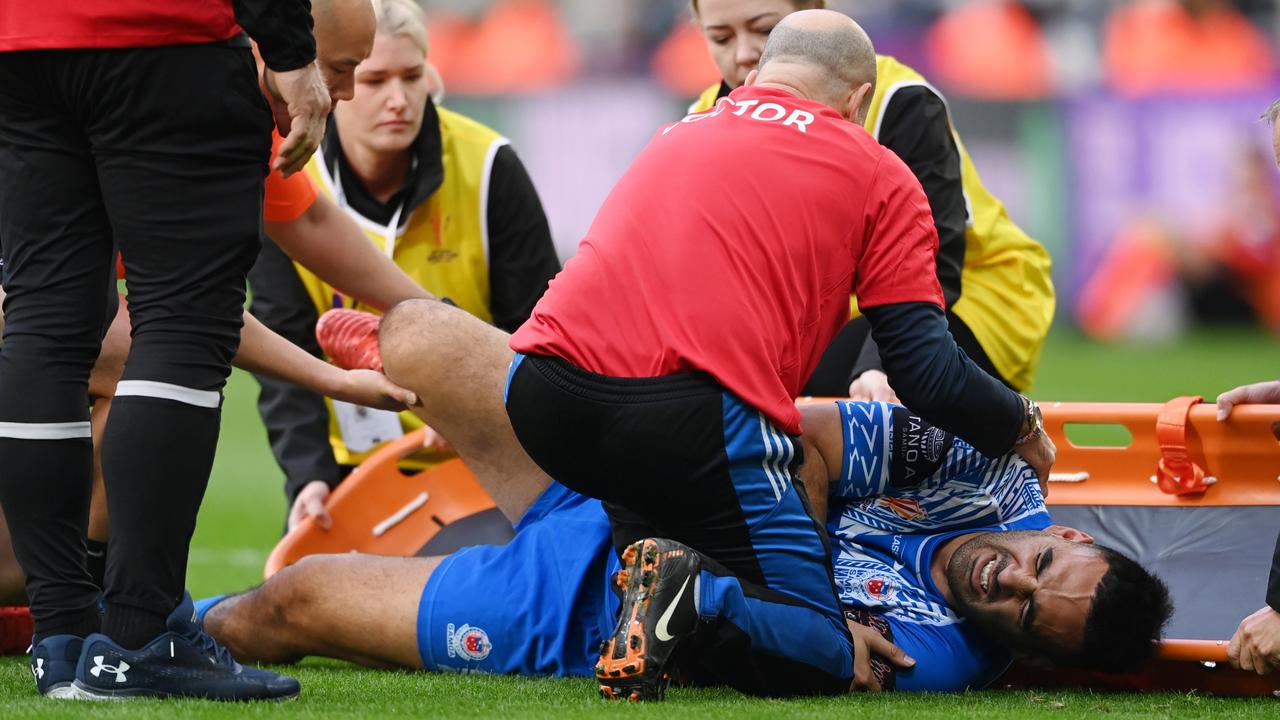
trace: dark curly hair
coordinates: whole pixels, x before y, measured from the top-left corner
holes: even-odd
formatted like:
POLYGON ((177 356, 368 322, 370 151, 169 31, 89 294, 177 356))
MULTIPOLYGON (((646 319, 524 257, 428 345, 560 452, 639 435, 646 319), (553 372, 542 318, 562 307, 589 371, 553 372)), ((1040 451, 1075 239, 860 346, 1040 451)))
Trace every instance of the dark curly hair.
POLYGON ((1086 619, 1081 646, 1068 657, 1058 658, 1068 664, 1088 670, 1115 673, 1134 672, 1154 656, 1164 629, 1173 613, 1173 607, 1166 584, 1136 561, 1114 550, 1098 546, 1098 550, 1110 567, 1097 586, 1089 615, 1086 619))

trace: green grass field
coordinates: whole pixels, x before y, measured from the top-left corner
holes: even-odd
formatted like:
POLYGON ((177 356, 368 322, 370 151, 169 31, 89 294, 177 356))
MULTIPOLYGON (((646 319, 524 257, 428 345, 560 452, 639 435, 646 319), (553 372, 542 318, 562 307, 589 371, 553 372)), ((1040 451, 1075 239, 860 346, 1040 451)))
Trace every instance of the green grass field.
MULTIPOLYGON (((198 702, 140 701, 111 705, 59 704, 36 697, 25 658, 0 658, 0 718, 93 717, 198 718, 419 716, 441 718, 567 718, 612 715, 638 718, 865 717, 889 720, 898 718, 1085 717, 1280 717, 1280 699, 1236 700, 1187 695, 1134 695, 1076 692, 984 691, 951 696, 891 694, 783 701, 750 699, 722 690, 672 690, 668 703, 643 706, 602 703, 588 680, 501 678, 365 670, 332 661, 310 660, 294 670, 305 688, 297 702, 268 705, 218 705, 198 702)), ((1280 372, 1280 343, 1257 335, 1237 332, 1201 332, 1174 346, 1099 346, 1066 332, 1051 336, 1033 396, 1040 400, 1083 401, 1162 401, 1178 394, 1200 394, 1210 398, 1232 385, 1277 377, 1280 372)), ((283 524, 282 476, 275 465, 255 409, 256 384, 238 371, 228 389, 218 456, 192 548, 188 585, 196 597, 243 588, 260 580, 262 565, 283 524)), ((1262 588, 1240 590, 1261 595, 1262 588)))

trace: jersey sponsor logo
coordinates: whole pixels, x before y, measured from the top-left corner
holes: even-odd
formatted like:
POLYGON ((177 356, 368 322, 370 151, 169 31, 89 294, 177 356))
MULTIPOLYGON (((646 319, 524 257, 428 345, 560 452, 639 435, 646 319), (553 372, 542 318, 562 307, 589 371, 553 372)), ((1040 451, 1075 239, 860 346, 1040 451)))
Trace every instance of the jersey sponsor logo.
POLYGON ((921 418, 902 407, 894 407, 893 412, 893 448, 890 466, 890 486, 895 487, 910 487, 919 485, 940 469, 954 441, 952 435, 928 424, 921 418))
POLYGON ((905 521, 914 521, 928 518, 928 513, 923 507, 918 500, 911 498, 901 498, 884 496, 878 499, 875 504, 889 509, 905 521))
POLYGON ((492 644, 487 634, 483 629, 466 624, 456 628, 454 624, 449 623, 446 628, 446 644, 449 658, 459 657, 469 661, 479 662, 488 657, 492 649, 492 644))
POLYGON ((458 253, 448 248, 437 248, 430 252, 426 260, 430 263, 435 264, 453 261, 458 257, 458 253))

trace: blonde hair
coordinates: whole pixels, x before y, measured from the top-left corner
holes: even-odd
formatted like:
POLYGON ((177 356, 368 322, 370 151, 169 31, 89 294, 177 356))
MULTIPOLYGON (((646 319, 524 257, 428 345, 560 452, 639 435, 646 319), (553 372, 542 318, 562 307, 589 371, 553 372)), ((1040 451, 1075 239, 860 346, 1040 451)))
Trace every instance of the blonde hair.
MULTIPOLYGON (((817 9, 825 9, 826 5, 825 0, 789 0, 796 10, 817 9)), ((690 6, 694 16, 699 16, 699 0, 690 0, 690 6)))
MULTIPOLYGON (((372 0, 376 18, 376 32, 393 37, 404 37, 408 39, 423 52, 424 56, 429 52, 429 40, 425 13, 421 5, 414 0, 372 0)), ((425 68, 433 87, 431 94, 432 99, 437 105, 443 101, 445 94, 444 82, 435 66, 427 60, 425 68)))

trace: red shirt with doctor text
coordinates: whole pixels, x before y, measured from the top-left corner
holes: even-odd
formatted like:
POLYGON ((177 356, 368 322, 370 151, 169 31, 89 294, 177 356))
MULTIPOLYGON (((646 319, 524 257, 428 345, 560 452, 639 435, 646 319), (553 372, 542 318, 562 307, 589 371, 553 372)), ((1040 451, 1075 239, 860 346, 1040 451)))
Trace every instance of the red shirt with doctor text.
POLYGON ((737 89, 711 109, 662 128, 610 193, 575 255, 554 280, 529 319, 510 339, 517 352, 560 357, 587 371, 618 377, 650 377, 702 370, 793 435, 801 431, 794 400, 832 337, 849 317, 849 294, 856 290, 860 306, 943 301, 935 270, 937 237, 926 195, 909 169, 861 128, 827 107, 776 88, 754 86, 737 89))

